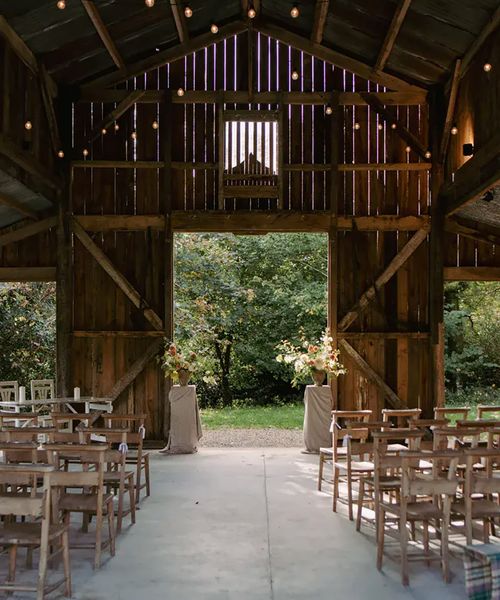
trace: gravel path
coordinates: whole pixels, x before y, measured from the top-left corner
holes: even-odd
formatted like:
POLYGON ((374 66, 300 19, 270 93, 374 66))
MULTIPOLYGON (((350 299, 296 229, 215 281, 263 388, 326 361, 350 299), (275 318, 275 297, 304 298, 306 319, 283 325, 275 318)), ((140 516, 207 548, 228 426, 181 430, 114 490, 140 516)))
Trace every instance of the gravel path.
POLYGON ((303 447, 303 434, 301 430, 293 430, 273 428, 259 429, 245 429, 224 428, 220 429, 204 429, 202 438, 198 446, 205 447, 303 447))

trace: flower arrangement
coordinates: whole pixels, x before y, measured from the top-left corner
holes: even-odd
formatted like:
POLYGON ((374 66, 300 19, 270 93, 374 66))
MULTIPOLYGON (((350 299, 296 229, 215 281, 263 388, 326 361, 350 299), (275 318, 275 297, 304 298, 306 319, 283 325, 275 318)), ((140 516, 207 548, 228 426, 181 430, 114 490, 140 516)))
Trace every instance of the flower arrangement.
POLYGON ((179 377, 179 371, 184 371, 190 374, 194 373, 196 371, 197 363, 197 356, 195 352, 190 352, 183 354, 172 341, 167 347, 162 358, 161 365, 164 371, 166 377, 171 377, 176 381, 179 377))
POLYGON ((296 346, 287 340, 282 341, 277 348, 280 352, 276 358, 278 362, 288 365, 293 365, 295 374, 292 380, 292 385, 296 386, 300 383, 304 383, 312 376, 314 380, 316 374, 324 374, 337 377, 347 372, 345 368, 339 361, 339 350, 333 347, 333 340, 327 328, 319 340, 315 342, 310 342, 306 340, 303 332, 301 332, 301 346, 296 346))

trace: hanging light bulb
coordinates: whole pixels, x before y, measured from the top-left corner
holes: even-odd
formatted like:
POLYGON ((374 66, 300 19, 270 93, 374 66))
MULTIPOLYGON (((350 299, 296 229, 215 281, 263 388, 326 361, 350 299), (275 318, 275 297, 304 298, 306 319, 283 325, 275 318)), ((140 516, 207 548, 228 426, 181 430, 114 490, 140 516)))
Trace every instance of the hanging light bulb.
POLYGON ((430 151, 428 150, 427 150, 424 155, 426 159, 430 159, 432 155, 430 151))
POLYGON ((66 4, 65 0, 58 0, 56 5, 58 9, 63 10, 66 8, 66 4))
POLYGON ((453 125, 450 131, 451 135, 457 135, 458 131, 458 127, 455 125, 453 125))
POLYGON ((391 125, 391 129, 395 130, 397 126, 396 123, 392 123, 391 125))
POLYGON ((379 131, 380 130, 383 130, 383 124, 381 123, 379 123, 377 127, 379 131))
POLYGON ((325 109, 325 113, 328 115, 331 115, 333 112, 333 110, 330 104, 327 104, 325 109))
POLYGON ((361 126, 359 122, 355 122, 354 127, 355 130, 359 130, 361 127, 361 126))
POLYGON ((133 140, 137 140, 137 133, 134 129, 134 131, 132 131, 131 135, 131 139, 133 140))
POLYGON ((31 130, 33 126, 31 121, 29 120, 27 120, 24 125, 25 129, 29 131, 31 130))
POLYGON ((156 130, 159 128, 159 124, 157 120, 154 120, 152 123, 152 127, 155 131, 156 130))
POLYGON ((188 4, 184 9, 184 13, 186 18, 190 18, 193 16, 193 12, 190 6, 188 4))
POLYGON ((114 126, 114 130, 117 131, 118 131, 120 127, 118 123, 115 123, 114 126))
POLYGON ((486 72, 490 72, 492 69, 492 64, 487 62, 483 65, 483 70, 486 72))
POLYGON ((84 148, 86 149, 83 149, 82 153, 84 157, 86 157, 90 154, 89 153, 88 149, 84 148))
POLYGON ((410 146, 406 146, 405 149, 405 151, 408 155, 411 151, 411 147, 410 146))
POLYGON ((292 80, 297 81, 299 79, 299 75, 298 71, 294 70, 293 70, 291 74, 291 76, 292 80))
POLYGON ((218 26, 214 23, 213 23, 210 28, 211 33, 213 34, 217 34, 219 30, 218 26))
POLYGON ((145 4, 148 8, 152 8, 154 6, 155 2, 155 0, 145 0, 145 4))
POLYGON ((181 86, 177 91, 177 95, 180 97, 184 96, 185 92, 183 88, 181 86))
POLYGON ((256 16, 256 11, 253 5, 254 4, 250 4, 247 14, 250 19, 254 19, 256 16))
POLYGON ((57 154, 58 157, 62 159, 63 157, 64 159, 64 152, 63 150, 59 150, 57 154))
POLYGON ((296 18, 298 17, 300 13, 299 9, 297 5, 293 5, 291 9, 290 14, 292 18, 296 18))
POLYGON ((107 130, 106 128, 102 128, 101 133, 102 135, 106 135, 107 134, 107 130))

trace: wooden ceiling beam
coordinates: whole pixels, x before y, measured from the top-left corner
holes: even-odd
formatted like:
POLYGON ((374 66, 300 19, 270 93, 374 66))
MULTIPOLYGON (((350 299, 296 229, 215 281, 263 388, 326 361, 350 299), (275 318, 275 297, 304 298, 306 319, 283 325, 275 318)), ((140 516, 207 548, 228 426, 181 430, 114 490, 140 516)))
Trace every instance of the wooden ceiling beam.
POLYGON ((411 0, 400 0, 395 12, 380 51, 374 68, 376 72, 380 72, 384 69, 391 52, 393 48, 398 34, 411 4, 411 0))
POLYGON ((327 18, 329 6, 329 0, 316 0, 314 16, 314 20, 313 27, 311 35, 311 41, 318 44, 321 44, 323 37, 324 30, 327 18))
POLYGON ((444 267, 444 277, 445 281, 500 281, 500 267, 444 267))
POLYGON ((442 135, 439 154, 439 162, 443 163, 445 159, 454 118, 455 108, 460 80, 461 64, 461 60, 459 59, 455 62, 455 66, 450 89, 447 110, 442 135))
POLYGON ((176 0, 170 0, 170 5, 171 11, 173 16, 179 39, 180 43, 186 42, 189 38, 189 32, 187 27, 187 23, 183 8, 181 3, 176 0))
POLYGON ((220 27, 218 33, 214 35, 210 31, 188 40, 184 43, 176 45, 161 52, 155 53, 148 57, 140 60, 127 66, 125 70, 101 76, 90 82, 82 86, 82 90, 88 90, 97 87, 103 87, 116 85, 126 80, 180 59, 187 55, 195 52, 233 35, 236 35, 247 29, 247 24, 239 20, 220 27))
POLYGON ((106 49, 111 57, 117 68, 121 70, 125 70, 125 63, 118 50, 97 8, 92 0, 81 0, 82 4, 86 11, 106 49))
POLYGON ((479 242, 498 245, 500 248, 500 227, 498 228, 493 227, 474 220, 461 218, 463 217, 454 216, 446 220, 445 227, 447 232, 460 235, 479 242))
POLYGON ((53 216, 45 219, 16 228, 4 233, 0 233, 0 247, 17 242, 40 233, 57 226, 57 216, 53 216))
POLYGON ((255 25, 255 29, 261 33, 278 40, 308 54, 347 70, 366 79, 374 82, 396 91, 424 91, 424 88, 409 83, 397 77, 384 72, 374 72, 373 67, 367 64, 320 44, 315 43, 304 37, 279 26, 260 20, 255 25))
POLYGON ((460 79, 465 75, 472 61, 486 40, 500 25, 500 5, 499 5, 481 32, 476 38, 463 57, 461 62, 460 79))
POLYGON ((25 216, 33 220, 38 220, 38 215, 36 212, 17 200, 6 194, 0 191, 0 205, 4 205, 25 216))
POLYGON ((56 267, 0 267, 0 282, 41 282, 56 281, 56 267))
POLYGON ((440 201, 444 206, 445 214, 451 215, 468 203, 474 201, 496 185, 500 185, 500 154, 498 150, 500 146, 500 132, 498 132, 464 164, 454 173, 454 181, 443 186, 440 195, 440 201))

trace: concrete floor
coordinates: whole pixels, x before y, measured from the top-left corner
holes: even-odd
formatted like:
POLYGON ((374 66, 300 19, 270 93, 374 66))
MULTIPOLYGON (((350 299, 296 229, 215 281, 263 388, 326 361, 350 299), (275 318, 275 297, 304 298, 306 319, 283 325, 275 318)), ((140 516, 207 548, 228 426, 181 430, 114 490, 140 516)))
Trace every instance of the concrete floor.
POLYGON ((440 600, 465 598, 462 569, 458 558, 453 561, 454 581, 449 586, 442 582, 438 562, 429 568, 419 562, 410 565, 411 587, 406 590, 400 585, 398 565, 387 557, 382 574, 376 570, 372 527, 365 526, 363 535, 356 532, 344 513, 332 514, 330 494, 316 492, 317 457, 303 454, 297 449, 211 449, 187 456, 155 456, 152 463, 153 495, 141 503, 136 525, 128 528, 119 538, 116 558, 107 561, 99 571, 92 572, 90 557, 73 556, 74 599, 79 600, 270 600, 394 599, 405 598, 440 600))

